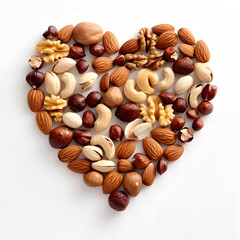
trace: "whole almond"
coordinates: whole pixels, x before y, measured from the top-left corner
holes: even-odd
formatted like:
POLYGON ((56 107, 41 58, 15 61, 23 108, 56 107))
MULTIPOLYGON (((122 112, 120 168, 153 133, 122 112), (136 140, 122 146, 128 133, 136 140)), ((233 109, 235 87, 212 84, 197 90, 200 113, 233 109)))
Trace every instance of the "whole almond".
POLYGON ((179 44, 178 48, 183 55, 187 57, 193 58, 194 56, 194 47, 192 45, 186 44, 179 44))
POLYGON ((104 74, 100 81, 100 89, 102 92, 106 92, 107 91, 109 87, 110 77, 109 73, 105 73, 107 74, 104 74))
POLYGON ((28 101, 28 105, 30 109, 32 112, 36 112, 40 111, 40 110, 42 107, 44 100, 44 92, 42 90, 38 89, 33 89, 29 91, 27 101, 28 101))
POLYGON ((176 133, 170 129, 168 128, 164 128, 158 127, 160 128, 156 128, 151 131, 151 136, 160 143, 170 145, 174 144, 176 140, 176 133))
POLYGON ((94 187, 101 186, 103 182, 103 175, 100 173, 96 171, 91 171, 87 173, 83 176, 85 184, 90 187, 94 187))
POLYGON ((139 51, 140 48, 139 43, 137 38, 132 38, 134 39, 131 39, 125 42, 121 47, 119 51, 120 54, 134 53, 138 51, 139 51))
POLYGON ((118 145, 118 147, 116 149, 115 154, 116 158, 121 159, 126 159, 130 157, 134 152, 136 148, 136 142, 134 141, 125 141, 118 145))
POLYGON ((112 58, 108 57, 99 57, 95 58, 92 62, 92 66, 96 72, 101 73, 107 72, 107 71, 111 70, 114 66, 113 62, 114 60, 112 58))
POLYGON ((107 53, 110 55, 112 55, 118 52, 120 47, 120 45, 117 38, 116 37, 112 32, 108 31, 106 31, 103 36, 103 44, 107 53))
POLYGON ((115 70, 114 70, 110 76, 110 82, 116 86, 120 87, 121 86, 126 82, 130 74, 130 69, 126 68, 128 67, 123 66, 121 67, 120 67, 115 70))
POLYGON ((198 40, 195 46, 195 57, 198 63, 199 62, 205 63, 208 62, 210 59, 210 51, 207 45, 203 40, 199 40, 199 42, 198 40))
POLYGON ((43 110, 39 111, 36 115, 36 121, 37 125, 41 132, 45 134, 46 135, 48 135, 52 129, 52 119, 49 113, 45 110, 43 110))
POLYGON ((186 28, 182 28, 178 30, 178 35, 181 40, 185 43, 187 44, 194 45, 195 43, 195 39, 192 33, 186 28))
POLYGON ((120 173, 116 171, 110 171, 105 177, 103 183, 102 190, 104 194, 109 194, 115 190, 119 188, 122 183, 123 179, 123 175, 120 173))
POLYGON ((156 175, 156 169, 154 164, 152 163, 150 163, 145 169, 142 176, 142 180, 144 184, 148 186, 152 185, 155 179, 156 175))
POLYGON ((161 24, 157 25, 153 27, 152 28, 153 33, 158 34, 156 35, 161 35, 163 32, 170 31, 174 32, 174 27, 172 25, 168 24, 161 24))
POLYGON ((160 49, 164 49, 168 47, 171 47, 175 46, 178 42, 178 37, 176 33, 171 31, 166 31, 161 34, 157 40, 156 48, 160 49))
POLYGON ((89 161, 85 159, 78 159, 74 160, 68 163, 67 167, 72 171, 76 172, 77 173, 86 173, 90 171, 91 165, 89 161))
POLYGON ((66 26, 61 29, 60 30, 58 33, 58 39, 62 41, 61 42, 65 43, 69 41, 71 39, 73 32, 73 25, 68 25, 66 26))
POLYGON ((143 148, 147 156, 152 160, 157 161, 161 159, 163 155, 163 150, 161 146, 157 141, 150 137, 145 137, 142 142, 143 146, 143 148))
POLYGON ((164 157, 169 161, 175 161, 181 157, 184 151, 184 148, 180 145, 170 145, 172 146, 168 146, 164 151, 164 157))
POLYGON ((82 150, 82 147, 75 145, 70 145, 72 146, 68 146, 59 151, 58 156, 58 157, 60 161, 68 163, 76 159, 77 159, 77 158, 80 154, 82 150))
POLYGON ((120 159, 118 162, 117 167, 119 171, 124 172, 128 172, 133 171, 135 167, 133 166, 132 162, 126 159, 120 159))

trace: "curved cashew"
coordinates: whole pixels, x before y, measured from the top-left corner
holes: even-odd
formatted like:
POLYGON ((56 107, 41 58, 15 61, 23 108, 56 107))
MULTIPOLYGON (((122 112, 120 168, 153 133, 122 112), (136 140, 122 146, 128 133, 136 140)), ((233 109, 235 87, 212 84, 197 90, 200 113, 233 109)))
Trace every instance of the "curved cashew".
POLYGON ((82 86, 82 91, 85 91, 91 88, 94 84, 98 76, 99 75, 94 72, 89 72, 87 73, 86 73, 82 76, 80 78, 78 82, 78 84, 82 86))
POLYGON ((50 94, 58 95, 58 94, 60 91, 61 86, 60 81, 57 75, 54 73, 50 71, 47 71, 45 74, 44 83, 45 81, 45 89, 49 95, 50 94))
POLYGON ((125 96, 128 100, 133 102, 136 103, 140 103, 146 100, 146 94, 144 92, 140 91, 138 91, 135 89, 136 85, 135 81, 131 79, 128 79, 124 85, 123 91, 125 96))
POLYGON ((199 84, 195 85, 190 89, 188 93, 187 98, 189 105, 193 108, 197 108, 198 104, 198 97, 201 93, 203 89, 203 88, 202 84, 199 84))
POLYGON ((115 147, 113 141, 109 138, 105 136, 101 135, 98 135, 94 136, 91 140, 90 144, 94 146, 97 145, 101 146, 105 153, 106 157, 110 160, 115 156, 115 147))
POLYGON ((60 94, 61 98, 65 99, 71 96, 74 92, 76 88, 76 80, 73 74, 69 73, 70 72, 66 72, 62 75, 61 80, 64 82, 65 86, 63 90, 62 90, 60 94))
POLYGON ((158 84, 157 89, 161 92, 168 90, 172 85, 173 84, 175 80, 175 76, 173 70, 169 67, 165 67, 162 72, 163 76, 163 80, 158 84))
POLYGON ((98 132, 100 132, 104 130, 108 127, 110 123, 112 118, 112 114, 110 109, 106 106, 103 104, 98 104, 96 108, 96 113, 97 111, 98 116, 94 124, 94 129, 98 132))
POLYGON ((187 91, 192 85, 193 83, 193 78, 190 76, 186 76, 179 78, 176 83, 175 86, 175 91, 177 95, 180 95, 187 91))
POLYGON ((142 69, 138 72, 137 77, 137 84, 140 90, 147 94, 154 94, 155 89, 151 87, 151 85, 155 85, 157 84, 159 80, 158 76, 156 72, 151 70, 147 68, 146 69, 142 69))

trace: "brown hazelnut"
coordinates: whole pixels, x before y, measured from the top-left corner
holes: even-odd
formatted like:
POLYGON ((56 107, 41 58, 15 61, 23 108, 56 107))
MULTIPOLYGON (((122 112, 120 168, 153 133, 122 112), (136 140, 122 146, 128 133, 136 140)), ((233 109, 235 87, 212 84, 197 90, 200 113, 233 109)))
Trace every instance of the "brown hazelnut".
POLYGON ((85 56, 85 52, 83 47, 77 44, 73 44, 70 48, 70 55, 75 59, 77 59, 85 56))
POLYGON ((90 131, 86 130, 77 130, 74 134, 74 140, 78 143, 82 145, 88 145, 90 142, 92 135, 90 131))
POLYGON ((159 94, 159 96, 164 104, 172 104, 174 103, 176 99, 176 95, 170 92, 163 92, 159 94))
POLYGON ((109 196, 108 200, 110 207, 117 211, 122 211, 126 209, 129 203, 129 199, 127 194, 126 193, 122 191, 116 190, 117 191, 113 191, 109 196))
POLYGON ((52 26, 49 26, 47 30, 43 33, 43 37, 46 39, 48 39, 52 40, 57 36, 58 32, 57 28, 56 27, 51 25, 52 26))
POLYGON ((99 44, 95 44, 91 46, 90 46, 89 50, 91 54, 98 57, 102 56, 105 51, 105 49, 103 45, 99 44))
POLYGON ((217 86, 209 84, 207 84, 202 91, 202 93, 201 94, 204 101, 209 101, 213 99, 216 95, 217 91, 217 86))
POLYGON ((171 124, 171 128, 173 131, 177 131, 181 129, 182 129, 185 124, 185 120, 184 118, 179 116, 179 117, 174 118, 171 124))
POLYGON ((100 102, 102 98, 102 95, 97 91, 93 91, 89 93, 86 99, 87 104, 91 107, 96 107, 100 102))
POLYGON ((68 100, 68 105, 71 110, 75 112, 77 112, 81 111, 85 108, 86 104, 86 101, 84 96, 80 94, 75 94, 71 96, 68 100))
POLYGON ((122 127, 116 124, 114 125, 112 125, 109 130, 109 137, 113 140, 115 140, 119 142, 122 140, 123 136, 123 131, 122 127))
POLYGON ((168 166, 168 164, 166 160, 166 159, 163 158, 161 159, 157 162, 157 171, 160 175, 164 174, 167 170, 168 166))
POLYGON ((109 73, 105 73, 107 74, 104 74, 100 81, 100 89, 102 92, 106 92, 108 90, 110 81, 110 77, 109 73))
POLYGON ((34 55, 29 59, 29 64, 32 69, 34 70, 38 70, 42 68, 43 64, 43 59, 41 57, 34 55))
POLYGON ((92 111, 88 110, 85 112, 84 111, 82 122, 83 120, 83 124, 85 127, 92 128, 94 127, 95 117, 92 111))
POLYGON ((151 161, 145 154, 139 153, 137 153, 133 156, 132 161, 135 167, 139 169, 143 169, 148 166, 151 161))
POLYGON ((202 118, 199 117, 197 118, 193 121, 192 128, 196 131, 198 131, 202 129, 204 125, 204 120, 203 122, 202 118))
POLYGON ((194 119, 198 117, 198 114, 196 110, 194 109, 188 109, 186 113, 186 114, 189 119, 194 119))
POLYGON ((113 64, 118 66, 122 66, 125 65, 125 56, 121 54, 119 54, 114 60, 113 64))
POLYGON ((123 96, 121 91, 119 87, 117 87, 113 86, 115 87, 111 87, 104 93, 103 98, 104 105, 105 103, 108 107, 113 108, 119 106, 123 101, 123 96))
POLYGON ((40 87, 44 80, 44 74, 41 72, 35 70, 27 74, 26 79, 27 83, 33 88, 37 88, 40 87))
POLYGON ((176 73, 186 75, 191 73, 192 71, 193 73, 194 67, 194 63, 192 59, 188 57, 184 57, 177 59, 173 64, 173 71, 176 73))
POLYGON ((49 141, 50 145, 54 148, 63 148, 70 144, 71 140, 72 142, 73 135, 73 131, 69 128, 65 126, 61 126, 54 128, 49 134, 49 141))
POLYGON ((140 113, 140 109, 139 106, 133 103, 128 103, 121 105, 117 108, 115 112, 115 116, 121 120, 121 121, 126 122, 130 122, 136 119, 140 113))
POLYGON ((76 64, 76 67, 79 73, 81 74, 85 72, 88 68, 89 67, 89 63, 85 60, 84 59, 80 59, 76 64))
POLYGON ((173 109, 177 112, 178 112, 182 113, 186 111, 187 107, 187 103, 185 99, 180 97, 176 99, 173 105, 173 109))
POLYGON ((205 101, 203 102, 202 102, 199 104, 197 110, 198 108, 198 111, 204 115, 208 115, 208 114, 212 113, 213 109, 213 107, 212 103, 208 102, 209 101, 205 101))
POLYGON ((172 62, 174 62, 176 59, 177 61, 177 59, 179 55, 173 47, 167 47, 164 52, 164 57, 165 57, 167 61, 172 62))
POLYGON ((179 141, 184 142, 182 143, 187 143, 192 141, 193 139, 193 132, 188 128, 186 127, 182 129, 178 132, 178 137, 179 141))

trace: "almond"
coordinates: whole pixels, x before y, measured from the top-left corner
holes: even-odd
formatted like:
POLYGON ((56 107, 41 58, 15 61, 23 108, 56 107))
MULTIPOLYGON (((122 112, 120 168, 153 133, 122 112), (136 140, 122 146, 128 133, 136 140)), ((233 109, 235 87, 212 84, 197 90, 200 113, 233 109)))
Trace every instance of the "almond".
POLYGON ((176 140, 176 133, 170 129, 168 128, 163 128, 159 127, 161 128, 156 128, 151 131, 151 136, 160 143, 170 145, 174 144, 176 140))
POLYGON ((28 94, 28 99, 27 97, 29 107, 32 112, 36 112, 40 111, 40 110, 42 107, 44 100, 44 92, 42 90, 38 89, 33 89, 31 90, 30 90, 28 94))
POLYGON ((100 89, 102 92, 106 92, 107 91, 109 87, 110 77, 109 73, 105 73, 107 74, 104 74, 100 81, 100 89))
POLYGON ((142 186, 142 178, 140 174, 134 171, 126 174, 124 178, 123 183, 124 188, 128 194, 134 197, 135 197, 140 193, 142 186))
POLYGON ((155 179, 156 175, 156 169, 154 164, 152 163, 150 163, 146 168, 143 173, 142 178, 143 183, 148 186, 152 185, 155 179))
POLYGON ((195 39, 192 33, 186 28, 182 28, 178 30, 178 35, 181 40, 185 43, 187 44, 194 45, 195 43, 195 39))
POLYGON ((108 57, 99 57, 95 58, 92 62, 92 66, 96 72, 101 73, 107 72, 107 71, 111 70, 114 66, 113 62, 114 60, 112 58, 108 57))
POLYGON ((174 32, 174 27, 172 25, 168 24, 161 24, 157 25, 153 27, 152 28, 153 33, 158 34, 156 35, 160 35, 164 32, 169 31, 174 32))
POLYGON ((194 56, 194 47, 192 45, 186 44, 179 44, 178 48, 183 55, 187 57, 193 58, 194 56))
POLYGON ((43 110, 39 111, 36 115, 36 121, 37 125, 41 132, 45 134, 46 135, 48 135, 52 129, 52 119, 49 113, 45 110, 43 110))
POLYGON ((136 148, 136 142, 134 141, 125 141, 118 145, 118 147, 116 149, 115 154, 116 158, 121 159, 126 159, 130 157, 134 152, 136 148))
POLYGON ((115 70, 114 70, 110 76, 110 82, 116 86, 120 87, 121 86, 126 82, 130 74, 130 69, 126 68, 128 67, 123 66, 121 67, 120 67, 115 70))
POLYGON ((65 43, 69 41, 71 39, 73 32, 73 25, 68 25, 66 26, 61 29, 60 30, 58 33, 58 39, 62 41, 61 42, 65 43))
POLYGON ((72 145, 67 147, 66 147, 59 151, 58 156, 59 160, 63 162, 67 162, 68 163, 76 159, 77 159, 77 158, 80 154, 82 150, 82 147, 76 145, 72 145))
POLYGON ((74 160, 69 163, 68 163, 67 167, 72 171, 76 172, 77 173, 86 173, 90 171, 91 165, 89 161, 85 159, 77 159, 75 160, 74 160))
POLYGON ((184 151, 184 148, 180 145, 170 145, 172 146, 168 146, 164 151, 164 157, 169 161, 175 161, 180 158, 184 151))
POLYGON ((134 39, 131 39, 125 42, 121 47, 119 51, 120 54, 134 53, 138 51, 139 51, 140 48, 139 43, 137 38, 132 38, 134 39))
POLYGON ((132 162, 126 159, 120 159, 118 162, 117 166, 119 171, 124 172, 129 172, 134 170, 134 166, 133 166, 132 162))
POLYGON ((109 194, 115 190, 119 188, 122 183, 123 179, 123 175, 120 173, 116 171, 110 171, 105 177, 103 183, 102 190, 104 194, 109 194))
POLYGON ((142 142, 143 146, 143 148, 147 156, 151 159, 155 161, 157 161, 161 159, 163 155, 163 150, 161 146, 157 141, 150 137, 145 137, 142 142))
POLYGON ((205 63, 208 62, 210 59, 210 51, 207 45, 203 40, 199 40, 199 42, 198 40, 195 46, 195 57, 198 63, 199 62, 205 63))
POLYGON ((168 47, 172 47, 176 45, 178 42, 178 38, 176 33, 171 31, 166 31, 161 34, 157 40, 156 48, 160 49, 164 49, 168 47))
POLYGON ((110 55, 112 55, 118 52, 120 47, 120 45, 117 38, 116 37, 112 32, 108 31, 103 35, 103 44, 107 53, 110 55))

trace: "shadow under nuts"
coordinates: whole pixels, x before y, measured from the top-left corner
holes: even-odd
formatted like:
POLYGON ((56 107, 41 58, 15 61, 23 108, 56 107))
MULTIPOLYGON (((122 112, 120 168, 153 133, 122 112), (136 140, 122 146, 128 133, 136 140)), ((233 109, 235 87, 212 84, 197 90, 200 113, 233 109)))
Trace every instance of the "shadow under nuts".
POLYGON ((104 93, 103 100, 103 101, 108 107, 113 108, 119 106, 123 101, 123 96, 121 91, 120 88, 116 87, 111 87, 104 93))
POLYGON ((127 103, 122 105, 121 105, 116 109, 115 116, 124 122, 130 122, 136 119, 140 113, 140 109, 139 106, 133 103, 127 103))

